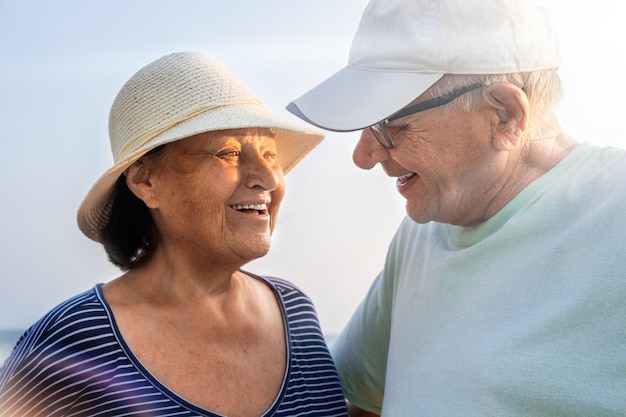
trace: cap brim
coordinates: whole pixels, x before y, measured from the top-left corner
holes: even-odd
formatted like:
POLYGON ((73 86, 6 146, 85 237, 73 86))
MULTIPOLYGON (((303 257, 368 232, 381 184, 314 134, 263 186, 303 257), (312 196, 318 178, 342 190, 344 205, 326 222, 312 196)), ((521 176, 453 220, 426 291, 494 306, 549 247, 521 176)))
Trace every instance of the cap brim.
POLYGON ((387 118, 411 102, 425 91, 444 75, 440 73, 426 73, 383 71, 376 71, 352 67, 346 67, 297 99, 288 104, 287 110, 315 126, 332 131, 344 132, 364 129, 387 118))

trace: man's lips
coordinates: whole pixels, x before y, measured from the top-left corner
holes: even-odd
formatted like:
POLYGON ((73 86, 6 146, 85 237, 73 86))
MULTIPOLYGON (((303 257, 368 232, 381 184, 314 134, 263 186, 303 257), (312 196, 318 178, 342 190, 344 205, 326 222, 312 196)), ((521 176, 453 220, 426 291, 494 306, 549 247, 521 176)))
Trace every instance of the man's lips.
POLYGON ((397 182, 396 182, 398 187, 402 187, 405 186, 408 181, 410 181, 410 179, 417 176, 417 174, 415 173, 409 173, 401 176, 397 177, 397 182))

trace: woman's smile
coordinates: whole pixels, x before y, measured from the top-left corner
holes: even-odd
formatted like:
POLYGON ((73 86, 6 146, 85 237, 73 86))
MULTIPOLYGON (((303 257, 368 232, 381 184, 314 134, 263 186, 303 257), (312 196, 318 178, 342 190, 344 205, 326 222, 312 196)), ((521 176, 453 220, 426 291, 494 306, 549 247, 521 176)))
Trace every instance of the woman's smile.
POLYGON ((240 204, 230 205, 229 207, 235 210, 243 213, 261 215, 268 215, 267 203, 262 203, 260 204, 240 204))

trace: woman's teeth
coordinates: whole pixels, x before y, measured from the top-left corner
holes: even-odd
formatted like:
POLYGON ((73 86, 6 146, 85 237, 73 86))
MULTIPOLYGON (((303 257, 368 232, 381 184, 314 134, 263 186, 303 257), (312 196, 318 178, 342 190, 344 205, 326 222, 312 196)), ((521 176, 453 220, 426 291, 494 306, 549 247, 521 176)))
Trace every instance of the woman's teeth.
POLYGON ((266 210, 267 208, 267 204, 263 203, 264 204, 245 204, 231 205, 231 209, 232 208, 236 210, 266 210))

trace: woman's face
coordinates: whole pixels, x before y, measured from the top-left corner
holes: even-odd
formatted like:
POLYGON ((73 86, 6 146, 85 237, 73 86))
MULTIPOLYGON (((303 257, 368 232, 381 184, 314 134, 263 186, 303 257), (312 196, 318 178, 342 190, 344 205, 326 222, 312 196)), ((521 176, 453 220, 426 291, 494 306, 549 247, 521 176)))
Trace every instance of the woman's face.
POLYGON ((276 157, 276 143, 269 129, 239 129, 200 134, 168 145, 151 170, 150 178, 153 191, 148 199, 143 199, 151 210, 159 233, 159 245, 167 250, 168 246, 189 254, 197 253, 207 257, 215 256, 219 259, 230 260, 235 258, 246 262, 264 255, 269 251, 271 237, 285 189, 283 173, 276 157))

